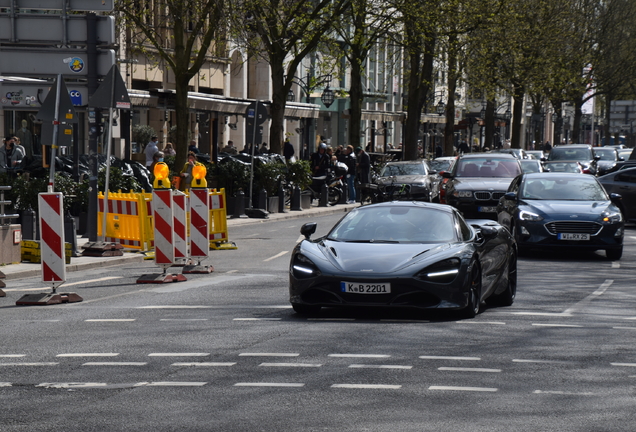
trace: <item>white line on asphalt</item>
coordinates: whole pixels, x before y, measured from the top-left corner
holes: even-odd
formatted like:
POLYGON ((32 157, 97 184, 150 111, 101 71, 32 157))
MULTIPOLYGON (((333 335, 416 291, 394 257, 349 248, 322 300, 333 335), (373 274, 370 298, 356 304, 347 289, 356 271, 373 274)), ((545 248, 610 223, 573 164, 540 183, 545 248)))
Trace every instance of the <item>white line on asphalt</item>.
POLYGON ((561 317, 567 317, 572 316, 569 314, 563 313, 559 313, 537 312, 511 312, 509 313, 513 315, 530 316, 540 316, 561 317))
POLYGON ((468 387, 448 386, 430 386, 428 390, 441 390, 460 391, 483 392, 496 392, 499 390, 496 388, 468 387))
POLYGON ((114 357, 119 355, 119 353, 63 353, 65 354, 59 354, 55 356, 57 357, 114 357))
POLYGON ((626 320, 636 320, 636 317, 626 317, 628 318, 623 318, 626 320))
POLYGON ((512 359, 512 362, 523 363, 562 363, 561 361, 545 360, 524 359, 523 359, 512 359))
POLYGON ((160 319, 160 321, 208 321, 208 319, 160 319))
POLYGON ((273 256, 263 260, 263 262, 267 262, 275 259, 285 255, 289 252, 287 251, 283 251, 273 256))
POLYGON ((611 266, 611 268, 615 269, 620 268, 620 262, 616 261, 612 261, 611 266))
POLYGON ((68 383, 60 382, 55 382, 53 383, 41 383, 35 386, 37 387, 48 388, 60 389, 77 388, 84 388, 103 387, 107 386, 107 383, 92 383, 88 382, 84 383, 76 382, 66 382, 68 383))
POLYGON ((183 356, 196 357, 203 357, 208 356, 211 354, 209 353, 151 353, 147 356, 154 357, 179 357, 183 356))
POLYGON ((11 383, 7 382, 0 382, 0 387, 11 387, 12 385, 11 383))
POLYGON ((334 384, 330 387, 335 388, 360 389, 399 389, 403 386, 399 385, 394 385, 372 384, 334 384))
POLYGON ((469 320, 466 320, 462 321, 457 321, 454 323, 459 324, 479 324, 498 325, 506 325, 506 323, 505 322, 487 321, 476 321, 472 320, 468 321, 469 320))
POLYGON ((538 323, 532 323, 532 326, 549 327, 564 327, 577 328, 581 328, 584 327, 580 325, 560 324, 556 324, 538 323))
POLYGON ((479 357, 469 357, 447 356, 419 356, 420 359, 431 360, 452 360, 473 361, 479 361, 482 359, 479 357))
POLYGON ((636 367, 636 363, 609 363, 613 366, 628 367, 636 367))
POLYGON ((134 319, 86 319, 85 322, 133 322, 136 320, 134 319))
POLYGON ((546 394, 561 395, 565 395, 586 396, 591 396, 595 394, 591 392, 578 392, 556 391, 550 391, 536 390, 532 393, 537 394, 546 394))
POLYGON ((24 357, 27 355, 23 354, 0 354, 0 358, 15 358, 24 357))
POLYGON ((240 353, 239 356, 251 356, 258 357, 262 356, 277 357, 297 357, 301 354, 297 353, 240 353))
POLYGON ((30 363, 24 362, 22 363, 0 363, 0 366, 55 366, 60 364, 56 362, 34 362, 30 363))
POLYGON ((235 270, 230 270, 226 272, 225 273, 225 274, 229 274, 238 272, 238 270, 234 269, 235 270))
POLYGON ((305 236, 301 235, 297 238, 296 243, 298 243, 305 239, 305 236))
POLYGON ((615 326, 617 327, 612 327, 613 329, 628 330, 636 330, 636 327, 623 327, 615 326))
POLYGON ((207 384, 207 382, 150 382, 145 384, 145 386, 165 386, 163 387, 172 386, 203 386, 207 384))
POLYGON ((355 321, 355 319, 353 318, 307 318, 307 321, 355 321))
POLYGON ((192 367, 190 366, 199 367, 228 367, 232 366, 236 364, 236 362, 180 362, 171 364, 171 366, 186 367, 192 367))
POLYGON ((382 365, 360 364, 352 364, 348 366, 350 367, 348 368, 361 368, 382 369, 412 369, 413 367, 414 366, 406 365, 382 365))
POLYGON ((234 386, 241 387, 302 387, 306 384, 302 383, 276 383, 254 382, 252 383, 246 382, 235 383, 234 386))
POLYGON ((323 364, 319 364, 297 363, 262 363, 258 366, 267 367, 321 367, 322 365, 323 364))
MULTIPOLYGON (((105 277, 103 278, 77 282, 69 283, 65 283, 63 287, 76 286, 74 285, 86 284, 103 281, 115 279, 120 279, 124 277, 105 277)), ((25 289, 18 288, 13 289, 4 289, 5 292, 30 291, 42 291, 44 288, 23 288, 25 289)))
POLYGON ((349 358, 387 358, 391 357, 390 355, 376 354, 348 354, 344 353, 342 354, 329 354, 328 357, 349 358))
POLYGON ((233 321, 278 321, 282 320, 282 318, 234 318, 233 321))
POLYGON ((82 366, 143 366, 147 364, 146 362, 87 362, 82 364, 82 366))
POLYGON ((579 312, 596 297, 597 297, 605 293, 608 288, 612 285, 614 281, 608 279, 603 282, 599 287, 599 288, 592 293, 569 308, 564 311, 564 314, 571 314, 577 312, 579 312))
POLYGON ((450 367, 439 367, 438 370, 443 371, 452 371, 473 372, 498 373, 502 372, 502 370, 500 369, 477 368, 472 368, 450 367))

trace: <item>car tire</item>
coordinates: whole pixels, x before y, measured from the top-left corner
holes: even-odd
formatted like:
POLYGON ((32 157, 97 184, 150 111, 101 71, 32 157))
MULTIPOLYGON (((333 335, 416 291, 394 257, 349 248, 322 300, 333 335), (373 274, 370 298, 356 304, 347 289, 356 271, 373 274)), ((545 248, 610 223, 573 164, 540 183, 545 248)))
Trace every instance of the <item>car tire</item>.
POLYGON ((464 318, 472 319, 473 318, 480 313, 481 307, 481 270, 477 262, 473 262, 471 266, 470 274, 468 282, 468 305, 463 309, 462 314, 464 318))
POLYGON ((622 246, 618 249, 608 249, 604 252, 606 252, 606 256, 609 260, 616 261, 621 259, 623 251, 623 247, 622 246))
POLYGON ((508 284, 506 288, 502 293, 492 296, 491 300, 487 302, 497 306, 511 306, 514 302, 516 296, 517 286, 517 254, 513 251, 508 263, 508 284))
POLYGON ((321 307, 319 306, 308 305, 302 304, 293 303, 292 306, 293 309, 297 314, 302 315, 312 316, 318 314, 320 311, 321 307))

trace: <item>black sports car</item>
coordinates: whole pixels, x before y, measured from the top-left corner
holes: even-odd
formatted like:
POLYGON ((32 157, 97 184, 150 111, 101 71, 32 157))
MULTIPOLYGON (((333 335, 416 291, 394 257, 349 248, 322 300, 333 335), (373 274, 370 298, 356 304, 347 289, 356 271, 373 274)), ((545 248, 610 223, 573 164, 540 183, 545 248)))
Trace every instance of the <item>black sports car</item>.
POLYGON ((618 206, 620 195, 614 194, 609 196, 595 177, 585 174, 559 173, 525 173, 514 179, 510 186, 509 191, 500 201, 498 208, 498 221, 512 232, 520 251, 531 248, 571 248, 593 250, 605 250, 608 258, 614 260, 620 259, 623 251, 624 221, 618 206))
POLYGON ((466 317, 473 317, 480 312, 481 302, 487 299, 494 304, 512 305, 516 294, 517 264, 515 244, 509 232, 496 222, 488 220, 465 221, 456 209, 446 205, 420 202, 397 201, 359 207, 347 214, 323 238, 309 239, 316 229, 316 223, 306 223, 300 230, 306 238, 295 247, 290 261, 290 301, 295 311, 301 314, 315 314, 323 307, 350 306, 371 306, 430 309, 461 309, 466 317))

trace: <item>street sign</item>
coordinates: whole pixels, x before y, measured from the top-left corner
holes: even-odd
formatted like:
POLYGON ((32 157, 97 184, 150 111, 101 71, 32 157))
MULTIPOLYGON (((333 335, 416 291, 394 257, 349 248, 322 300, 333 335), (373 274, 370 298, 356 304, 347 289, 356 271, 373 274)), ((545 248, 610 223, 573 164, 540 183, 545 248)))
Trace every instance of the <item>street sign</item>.
MULTIPOLYGON (((51 83, 19 84, 0 82, 0 103, 3 108, 33 108, 41 106, 41 105, 51 90, 55 92, 55 88, 50 88, 51 83)), ((88 91, 86 86, 80 86, 76 83, 68 84, 68 90, 73 106, 82 106, 87 104, 88 98, 88 91)))
MULTIPOLYGON (((0 42, 5 42, 59 44, 72 44, 85 45, 87 40, 87 23, 85 15, 68 15, 64 21, 59 15, 47 14, 18 14, 14 17, 7 14, 0 14, 0 42)), ((97 38, 99 42, 107 44, 115 43, 115 18, 111 16, 98 15, 96 23, 97 38)))
POLYGON ((102 83, 89 100, 89 106, 95 108, 131 109, 131 104, 125 84, 116 65, 113 65, 102 83))
MULTIPOLYGON (((0 8, 6 8, 10 9, 15 3, 16 9, 33 9, 56 10, 63 10, 67 0, 0 0, 0 8)), ((69 0, 69 11, 113 11, 114 0, 69 0)))
POLYGON ((60 97, 58 102, 57 97, 57 81, 36 115, 37 119, 42 121, 42 131, 41 138, 42 144, 51 146, 55 144, 59 147, 72 145, 73 131, 71 124, 78 123, 78 119, 69 94, 63 79, 60 83, 60 97), (53 121, 58 120, 57 137, 54 135, 56 130, 53 121))
MULTIPOLYGON (((2 61, 0 65, 0 75, 14 75, 43 77, 61 74, 67 77, 84 77, 88 75, 87 56, 86 51, 62 49, 57 48, 28 50, 20 49, 11 49, 0 45, 0 57, 2 61)), ((98 57, 97 74, 105 76, 115 63, 115 50, 98 50, 98 57)))

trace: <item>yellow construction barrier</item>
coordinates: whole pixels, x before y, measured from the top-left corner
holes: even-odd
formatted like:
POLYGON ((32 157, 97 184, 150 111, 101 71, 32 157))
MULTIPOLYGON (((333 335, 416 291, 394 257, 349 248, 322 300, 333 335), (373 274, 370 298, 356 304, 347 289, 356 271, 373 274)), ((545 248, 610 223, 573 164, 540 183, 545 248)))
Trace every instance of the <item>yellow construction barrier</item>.
POLYGON ((215 250, 224 249, 237 249, 236 244, 228 239, 226 200, 225 191, 223 188, 218 191, 216 189, 212 189, 210 193, 210 215, 209 232, 210 248, 215 250))
MULTIPOLYGON (((40 241, 26 240, 21 240, 21 262, 27 261, 33 263, 41 263, 41 252, 40 241)), ((65 263, 70 265, 71 261, 72 251, 72 247, 71 243, 65 242, 65 263)))

